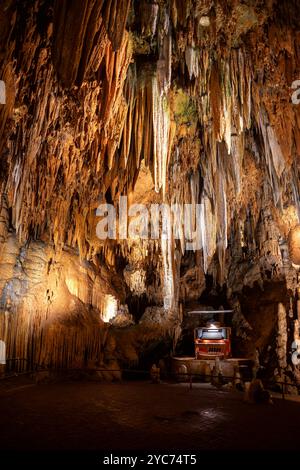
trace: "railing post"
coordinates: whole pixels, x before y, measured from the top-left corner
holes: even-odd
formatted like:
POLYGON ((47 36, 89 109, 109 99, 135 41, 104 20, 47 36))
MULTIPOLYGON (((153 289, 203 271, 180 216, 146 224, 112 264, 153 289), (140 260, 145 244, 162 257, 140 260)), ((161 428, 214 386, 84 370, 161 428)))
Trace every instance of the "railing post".
POLYGON ((189 382, 190 386, 189 384, 189 389, 192 390, 192 374, 190 374, 190 378, 189 382))
POLYGON ((285 399, 284 388, 284 383, 283 382, 281 383, 282 387, 282 399, 284 400, 285 399))
MULTIPOLYGON (((287 378, 285 374, 284 379, 284 394, 287 393, 287 386, 286 388, 287 382, 287 378)), ((285 399, 285 396, 282 398, 285 399)))

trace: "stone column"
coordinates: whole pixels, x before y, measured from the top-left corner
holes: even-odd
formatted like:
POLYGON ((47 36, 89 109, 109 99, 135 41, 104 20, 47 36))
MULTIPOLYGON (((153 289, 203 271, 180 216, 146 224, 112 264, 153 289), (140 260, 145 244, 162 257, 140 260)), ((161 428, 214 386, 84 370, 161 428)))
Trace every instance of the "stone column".
POLYGON ((286 313, 286 309, 282 303, 278 303, 278 324, 277 347, 277 353, 279 368, 284 370, 287 366, 287 326, 286 313))

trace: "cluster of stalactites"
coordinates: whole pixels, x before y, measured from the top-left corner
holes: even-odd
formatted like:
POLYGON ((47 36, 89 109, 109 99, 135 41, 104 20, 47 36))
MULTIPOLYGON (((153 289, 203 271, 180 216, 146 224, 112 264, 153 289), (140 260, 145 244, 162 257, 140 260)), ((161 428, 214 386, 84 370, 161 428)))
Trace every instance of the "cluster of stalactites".
MULTIPOLYGON (((203 253, 203 267, 206 272, 214 253, 218 254, 222 279, 225 275, 224 264, 229 235, 228 230, 234 211, 234 205, 243 206, 244 181, 246 176, 245 153, 249 152, 267 180, 257 193, 267 199, 271 196, 279 209, 288 198, 299 207, 299 187, 298 168, 291 155, 288 165, 277 130, 260 98, 260 92, 255 73, 255 58, 242 45, 228 50, 224 57, 208 42, 205 47, 200 47, 208 17, 195 35, 191 26, 193 14, 190 1, 184 5, 177 1, 146 5, 141 17, 141 32, 155 45, 155 59, 135 61, 132 37, 125 29, 130 2, 122 0, 119 13, 116 1, 90 5, 86 1, 79 29, 85 40, 79 41, 75 32, 68 36, 64 23, 70 24, 77 13, 76 9, 66 16, 66 1, 61 11, 56 1, 54 13, 54 30, 48 29, 47 38, 42 38, 37 28, 37 13, 31 9, 23 34, 25 47, 15 62, 14 42, 10 39, 8 59, 13 77, 18 85, 16 102, 29 103, 15 109, 12 118, 16 124, 16 135, 9 134, 11 162, 7 188, 9 204, 13 206, 12 220, 21 241, 42 237, 45 233, 56 246, 77 245, 82 258, 92 251, 95 234, 91 234, 91 215, 100 199, 104 199, 109 191, 112 200, 134 187, 142 160, 152 171, 155 190, 166 200, 176 203, 201 204, 199 217, 201 222, 200 240, 203 253), (183 72, 180 84, 194 101, 196 109, 196 135, 180 139, 170 96, 179 83, 171 80, 174 68, 183 72), (188 139, 201 141, 196 152, 190 155, 181 142, 188 139), (74 52, 66 62, 62 61, 73 40, 74 52), (181 27, 187 28, 188 34, 182 35, 181 27), (38 83, 38 93, 32 83, 38 83)), ((197 22, 210 11, 211 1, 198 5, 193 19, 197 22)), ((181 237, 181 249, 185 250, 185 239, 181 237)), ((12 23, 17 35, 17 24, 12 23)))
MULTIPOLYGON (((216 252, 219 262, 219 278, 222 283, 226 275, 225 262, 225 255, 230 234, 228 228, 234 216, 237 203, 242 213, 246 214, 249 201, 244 199, 243 187, 247 182, 247 169, 245 165, 245 153, 250 153, 253 162, 265 181, 263 185, 253 189, 261 200, 256 204, 259 211, 261 201, 272 199, 275 207, 283 209, 283 202, 299 206, 299 189, 297 165, 289 165, 284 156, 274 127, 272 126, 262 103, 256 101, 259 96, 252 76, 254 67, 249 58, 242 48, 231 50, 228 60, 221 60, 217 63, 207 56, 206 51, 200 52, 197 48, 188 46, 186 50, 185 57, 190 79, 195 79, 196 98, 198 105, 198 119, 203 128, 202 143, 204 150, 198 157, 199 170, 193 172, 192 177, 189 169, 184 170, 183 160, 186 156, 180 156, 180 146, 175 149, 172 162, 173 166, 170 178, 170 197, 173 202, 187 202, 193 205, 200 204, 199 214, 200 220, 200 244, 203 255, 203 268, 206 273, 212 258, 216 252), (179 159, 184 172, 179 169, 173 173, 179 159)), ((185 240, 181 239, 181 248, 185 249, 185 240)), ((192 224, 196 226, 195 219, 192 224)))

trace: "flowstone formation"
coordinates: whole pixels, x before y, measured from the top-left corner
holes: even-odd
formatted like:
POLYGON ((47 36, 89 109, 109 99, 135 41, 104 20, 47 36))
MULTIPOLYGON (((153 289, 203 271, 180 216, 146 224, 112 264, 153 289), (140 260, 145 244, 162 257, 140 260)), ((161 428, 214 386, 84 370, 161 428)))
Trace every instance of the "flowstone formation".
POLYGON ((0 279, 1 297, 0 334, 7 342, 8 356, 27 359, 18 366, 24 368, 33 363, 64 367, 116 363, 122 365, 147 363, 149 357, 157 359, 175 350, 185 312, 194 305, 213 304, 216 308, 225 304, 236 309, 232 321, 235 351, 252 357, 259 348, 260 359, 271 375, 288 373, 291 381, 297 380, 299 372, 290 355, 292 341, 299 336, 298 269, 289 242, 289 235, 299 223, 299 179, 300 117, 296 81, 300 79, 300 12, 296 1, 180 0, 139 1, 121 0, 28 0, 24 2, 5 0, 0 5, 0 79, 5 83, 6 101, 0 107, 0 208, 0 279), (121 195, 136 204, 191 204, 190 228, 200 227, 196 250, 188 250, 185 233, 152 239, 100 239, 97 235, 97 206, 104 203, 113 204, 118 211, 121 195), (201 204, 197 219, 196 204, 201 204))

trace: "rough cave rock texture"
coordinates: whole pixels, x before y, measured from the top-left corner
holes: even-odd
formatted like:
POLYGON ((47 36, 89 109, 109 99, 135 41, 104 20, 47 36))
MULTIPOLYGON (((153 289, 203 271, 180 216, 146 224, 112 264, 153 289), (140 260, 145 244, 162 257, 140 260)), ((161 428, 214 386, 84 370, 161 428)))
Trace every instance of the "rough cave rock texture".
POLYGON ((299 223, 299 195, 300 107, 292 102, 292 83, 300 78, 300 12, 296 0, 186 0, 133 1, 99 0, 4 0, 0 6, 0 78, 6 85, 6 105, 0 105, 0 223, 0 284, 1 296, 0 333, 7 341, 9 357, 26 357, 29 362, 64 367, 80 364, 136 363, 150 351, 155 356, 153 342, 165 344, 161 354, 175 348, 187 310, 193 305, 226 305, 236 308, 232 321, 236 350, 252 356, 259 347, 262 362, 280 377, 286 370, 296 381, 299 374, 289 355, 290 346, 297 331, 300 312, 298 307, 297 240, 289 234, 299 223), (98 204, 106 202, 118 205, 120 195, 135 203, 200 204, 201 236, 199 250, 187 251, 184 235, 168 240, 100 240, 96 234, 98 204))

